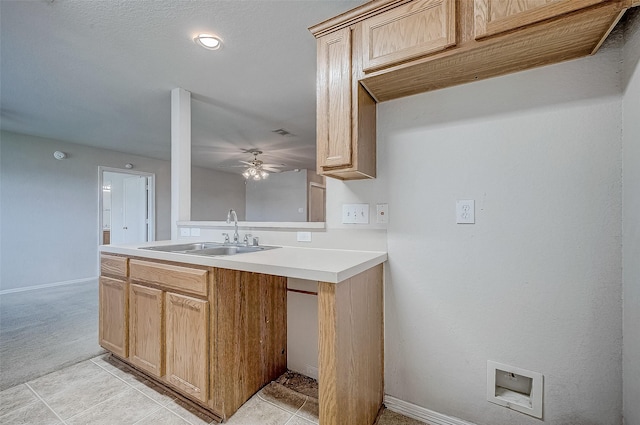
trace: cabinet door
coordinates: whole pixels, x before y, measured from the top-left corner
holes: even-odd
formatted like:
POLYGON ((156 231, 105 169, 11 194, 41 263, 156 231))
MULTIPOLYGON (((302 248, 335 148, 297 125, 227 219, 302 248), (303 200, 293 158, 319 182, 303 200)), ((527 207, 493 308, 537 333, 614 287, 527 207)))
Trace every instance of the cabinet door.
POLYGON ((208 402, 209 349, 208 302, 202 300, 167 292, 165 296, 166 340, 166 380, 173 385, 192 397, 203 402, 208 402))
POLYGON ((366 72, 430 54, 439 51, 456 44, 455 0, 417 0, 397 7, 387 12, 372 17, 363 21, 363 67, 366 72))
POLYGON ((317 161, 319 168, 347 167, 352 164, 351 100, 351 31, 348 27, 322 37, 318 38, 317 61, 317 161))
POLYGON ((121 357, 126 358, 128 349, 128 283, 125 281, 101 276, 99 280, 99 344, 104 348, 121 357))
POLYGON ((474 7, 475 19, 475 38, 477 39, 512 30, 555 17, 603 2, 605 0, 475 0, 474 7))
POLYGON ((163 291, 131 283, 129 300, 130 320, 129 332, 130 336, 129 351, 129 362, 157 377, 164 376, 164 361, 163 357, 164 339, 163 324, 164 320, 163 301, 163 291))

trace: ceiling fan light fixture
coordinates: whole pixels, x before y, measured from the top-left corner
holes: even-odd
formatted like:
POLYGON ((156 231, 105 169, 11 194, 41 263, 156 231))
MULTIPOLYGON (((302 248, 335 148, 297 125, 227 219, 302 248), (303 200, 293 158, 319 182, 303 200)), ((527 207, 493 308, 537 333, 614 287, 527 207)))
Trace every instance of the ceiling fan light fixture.
POLYGON ((222 46, 222 40, 218 37, 214 35, 208 34, 200 34, 193 38, 195 43, 206 49, 211 50, 219 50, 222 46))

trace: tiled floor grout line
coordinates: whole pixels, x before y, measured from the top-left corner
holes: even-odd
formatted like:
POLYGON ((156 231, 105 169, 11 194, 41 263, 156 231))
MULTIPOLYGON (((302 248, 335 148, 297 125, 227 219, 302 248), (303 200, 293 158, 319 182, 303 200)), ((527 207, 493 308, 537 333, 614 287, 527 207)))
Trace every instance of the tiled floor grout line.
POLYGON ((31 391, 32 391, 35 396, 43 403, 44 403, 47 408, 65 425, 67 424, 65 420, 60 416, 57 413, 28 383, 23 384, 31 391))
MULTIPOLYGON (((123 382, 131 388, 139 392, 157 404, 161 407, 165 407, 166 406, 157 401, 153 399, 146 394, 144 392, 130 384, 120 377, 116 375, 109 370, 103 367, 99 364, 91 360, 94 364, 113 376, 123 382)), ((171 401, 175 400, 173 399, 173 397, 171 401)), ((166 403, 167 405, 170 401, 166 403)))
POLYGON ((139 423, 143 420, 157 412, 161 410, 162 409, 169 410, 164 407, 165 406, 159 405, 156 409, 148 413, 148 414, 141 418, 133 424, 131 425, 135 425, 139 423))
MULTIPOLYGON (((92 363, 99 367, 103 370, 120 380, 130 387, 144 395, 146 397, 150 399, 161 407, 187 422, 187 423, 191 425, 195 425, 191 421, 166 407, 172 401, 176 401, 173 399, 164 405, 155 400, 154 400, 139 389, 134 387, 130 384, 110 371, 91 359, 92 363)), ((152 413, 156 412, 160 409, 156 409, 152 413)), ((142 417, 138 422, 143 419, 142 417)))

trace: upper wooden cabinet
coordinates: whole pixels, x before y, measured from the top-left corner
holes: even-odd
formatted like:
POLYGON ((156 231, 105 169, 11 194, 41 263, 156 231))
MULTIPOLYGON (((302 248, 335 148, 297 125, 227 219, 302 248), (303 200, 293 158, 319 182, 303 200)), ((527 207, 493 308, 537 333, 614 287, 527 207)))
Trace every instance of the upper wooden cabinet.
POLYGON ((639 4, 637 0, 525 0, 373 0, 309 29, 318 40, 317 130, 318 173, 341 179, 373 178, 376 174, 376 102, 380 102, 577 58, 595 53, 628 7, 639 4))
POLYGON ((323 168, 334 167, 348 167, 352 166, 351 126, 351 31, 348 27, 318 39, 317 58, 317 113, 318 165, 323 168))
POLYGON ((363 70, 366 72, 420 57, 439 51, 456 44, 456 27, 455 0, 417 0, 372 17, 363 21, 363 70))
POLYGON ((317 62, 317 173, 344 180, 372 178, 376 177, 376 151, 375 138, 376 116, 376 102, 358 81, 362 76, 362 55, 357 52, 362 52, 362 27, 358 26, 354 28, 343 28, 318 39, 317 62))
POLYGON ((606 0, 475 0, 474 4, 475 20, 475 38, 477 39, 524 27, 528 25, 559 16, 600 3, 606 0))

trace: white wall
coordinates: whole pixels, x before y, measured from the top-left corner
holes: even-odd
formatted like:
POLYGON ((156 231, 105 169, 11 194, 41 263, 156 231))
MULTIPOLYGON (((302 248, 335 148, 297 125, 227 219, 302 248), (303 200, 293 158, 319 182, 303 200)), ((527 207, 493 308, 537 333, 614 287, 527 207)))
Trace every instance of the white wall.
POLYGON ((221 221, 226 220, 228 210, 233 208, 237 213, 239 220, 244 220, 245 214, 245 185, 244 178, 239 174, 227 173, 199 167, 192 167, 191 176, 192 193, 191 198, 191 219, 202 221, 221 221))
POLYGON ((625 32, 623 79, 623 251, 623 381, 624 406, 623 413, 626 425, 635 425, 640 424, 640 352, 640 260, 640 221, 636 213, 640 208, 640 68, 638 64, 640 60, 640 10, 637 9, 629 13, 629 23, 625 32))
POLYGON ((485 425, 540 424, 539 420, 486 402, 486 362, 493 360, 544 374, 544 424, 618 425, 621 421, 621 318, 621 146, 620 47, 608 46, 596 56, 378 104, 378 180, 348 183, 328 180, 328 227, 338 227, 341 202, 389 202, 387 279, 385 285, 385 393, 441 413, 485 425), (476 225, 455 225, 455 203, 459 198, 476 200, 476 225))
POLYGON ((307 169, 299 172, 291 171, 279 173, 271 173, 265 181, 247 181, 246 190, 246 220, 264 222, 278 221, 289 222, 307 222, 307 169), (298 211, 302 207, 302 212, 298 211))

